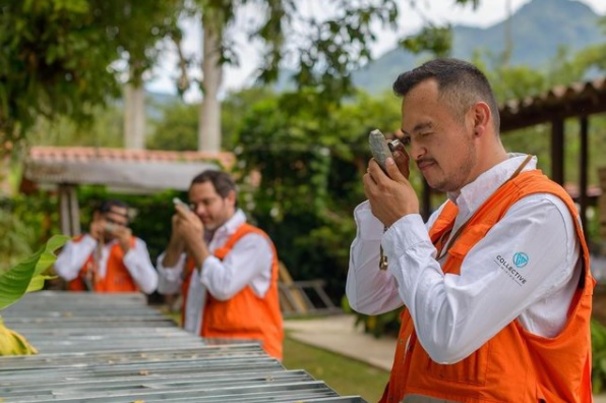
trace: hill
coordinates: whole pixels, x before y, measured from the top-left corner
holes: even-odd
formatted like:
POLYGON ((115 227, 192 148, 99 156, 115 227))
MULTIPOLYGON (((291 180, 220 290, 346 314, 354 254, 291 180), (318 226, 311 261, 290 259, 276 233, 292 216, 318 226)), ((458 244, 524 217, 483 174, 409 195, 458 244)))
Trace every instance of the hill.
MULTIPOLYGON (((539 69, 545 68, 562 46, 572 53, 591 45, 606 42, 606 38, 598 25, 599 16, 589 6, 574 0, 533 0, 517 10, 508 20, 483 28, 461 25, 453 25, 453 41, 452 56, 470 61, 475 51, 481 53, 485 61, 504 53, 508 29, 512 45, 510 65, 526 65, 539 69)), ((390 90, 392 84, 397 75, 419 64, 429 56, 428 54, 414 55, 403 49, 397 48, 387 52, 360 70, 353 73, 353 80, 356 86, 360 87, 371 93, 376 93, 390 90)))

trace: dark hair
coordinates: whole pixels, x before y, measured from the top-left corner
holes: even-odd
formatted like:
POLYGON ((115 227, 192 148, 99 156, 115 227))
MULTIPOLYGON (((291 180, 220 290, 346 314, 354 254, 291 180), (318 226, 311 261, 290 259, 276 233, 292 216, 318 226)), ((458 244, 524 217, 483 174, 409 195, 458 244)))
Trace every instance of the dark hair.
POLYGON ((476 102, 482 101, 487 103, 492 113, 495 132, 499 134, 500 121, 498 105, 490 84, 484 74, 473 64, 453 58, 439 58, 427 62, 418 67, 399 75, 393 85, 393 90, 397 95, 405 97, 408 92, 417 85, 429 79, 435 79, 437 83, 440 94, 449 104, 454 109, 463 112, 476 102))
POLYGON ((232 178, 228 173, 222 171, 214 170, 205 170, 196 176, 192 179, 190 187, 194 185, 207 182, 211 182, 215 190, 222 198, 226 198, 231 191, 237 192, 235 183, 232 178))
POLYGON ((126 213, 124 216, 127 220, 127 222, 130 221, 129 208, 128 204, 120 200, 116 199, 111 199, 109 200, 104 200, 96 207, 94 211, 98 212, 103 214, 111 212, 117 214, 113 209, 113 207, 117 207, 126 209, 126 213))
POLYGON ((118 207, 127 209, 129 208, 128 204, 120 200, 115 199, 111 199, 109 200, 105 200, 100 203, 96 209, 96 211, 103 213, 106 213, 111 211, 113 207, 118 207))

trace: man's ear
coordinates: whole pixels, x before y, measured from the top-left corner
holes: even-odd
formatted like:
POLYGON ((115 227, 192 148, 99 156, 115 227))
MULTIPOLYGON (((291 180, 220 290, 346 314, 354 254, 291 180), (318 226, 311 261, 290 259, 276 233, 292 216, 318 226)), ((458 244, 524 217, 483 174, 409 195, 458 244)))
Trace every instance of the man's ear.
POLYGON ((236 203, 236 194, 234 190, 230 190, 226 198, 228 201, 230 205, 235 207, 236 203))
POLYGON ((478 102, 472 107, 473 113, 473 118, 474 136, 481 136, 485 132, 487 128, 490 123, 492 117, 490 107, 484 102, 478 102))

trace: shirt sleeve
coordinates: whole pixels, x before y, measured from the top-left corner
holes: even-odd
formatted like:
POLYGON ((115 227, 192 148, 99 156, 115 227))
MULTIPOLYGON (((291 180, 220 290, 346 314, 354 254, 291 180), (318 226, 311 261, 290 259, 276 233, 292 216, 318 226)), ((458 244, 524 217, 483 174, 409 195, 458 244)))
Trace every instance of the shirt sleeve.
POLYGON ((372 214, 369 202, 365 201, 356 207, 354 211, 354 217, 357 227, 356 236, 350 248, 350 258, 346 286, 346 294, 350 307, 356 311, 365 314, 372 315, 384 313, 393 310, 402 306, 403 302, 398 293, 398 287, 394 277, 387 271, 379 270, 380 250, 381 239, 384 229, 383 224, 372 214))
POLYGON ((158 285, 158 275, 151 261, 147 247, 145 242, 139 238, 135 238, 134 247, 129 249, 122 259, 131 276, 138 286, 140 290, 147 294, 150 294, 155 291, 158 285))
POLYGON ((382 238, 390 264, 388 270, 397 280, 399 294, 410 311, 420 343, 435 362, 452 363, 460 361, 475 351, 533 304, 544 299, 570 282, 579 257, 579 247, 571 215, 562 201, 552 195, 538 194, 526 197, 514 204, 505 215, 469 252, 463 261, 459 275, 444 274, 435 258, 435 250, 426 231, 413 223, 415 217, 407 216, 395 223, 382 238), (527 257, 524 267, 514 265, 513 258, 517 253, 527 257))
POLYGON ((222 261, 214 256, 206 257, 201 270, 201 282, 213 297, 223 301, 231 298, 245 287, 250 285, 257 296, 263 297, 269 288, 272 278, 273 248, 267 239, 261 235, 252 233, 244 236, 238 241, 222 261))
POLYGON ((158 283, 158 293, 165 295, 172 295, 177 294, 182 290, 180 290, 182 282, 182 274, 184 269, 186 257, 185 253, 182 253, 174 267, 167 267, 162 264, 165 255, 165 251, 157 257, 158 283))
POLYGON ((55 272, 62 278, 67 281, 74 280, 94 250, 98 242, 94 238, 87 234, 86 234, 78 241, 71 240, 66 243, 58 256, 54 264, 55 272))

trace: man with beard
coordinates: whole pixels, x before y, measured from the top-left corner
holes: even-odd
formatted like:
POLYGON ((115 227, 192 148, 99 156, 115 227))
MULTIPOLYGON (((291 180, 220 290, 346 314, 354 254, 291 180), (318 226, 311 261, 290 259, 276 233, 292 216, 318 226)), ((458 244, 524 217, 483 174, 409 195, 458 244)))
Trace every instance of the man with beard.
POLYGON ((54 266, 56 273, 62 278, 68 282, 68 289, 72 291, 89 291, 103 293, 126 292, 134 292, 141 291, 150 295, 156 288, 158 281, 158 277, 150 258, 146 243, 141 239, 133 236, 129 226, 128 205, 119 200, 105 200, 93 213, 93 219, 90 224, 89 232, 66 243, 58 256, 54 266))
POLYGON ((181 292, 183 297, 182 320, 183 327, 188 331, 206 338, 229 338, 258 341, 269 355, 282 359, 283 328, 278 295, 278 257, 273 243, 263 231, 247 222, 244 212, 237 207, 236 185, 228 173, 208 169, 192 179, 188 194, 190 207, 183 203, 175 203, 176 212, 172 220, 172 232, 166 251, 159 256, 157 266, 160 276, 158 291, 162 294, 173 295, 181 292))
POLYGON ((351 307, 361 313, 374 315, 401 308, 401 323, 391 375, 381 402, 591 402, 591 352, 589 326, 594 281, 590 272, 588 252, 576 207, 566 192, 536 169, 536 157, 506 152, 500 140, 498 106, 486 77, 473 65, 456 59, 435 59, 399 76, 393 86, 395 93, 402 97, 401 146, 386 162, 386 173, 372 159, 363 180, 367 200, 354 210, 358 231, 352 244, 346 291, 351 307), (430 186, 447 194, 447 199, 424 224, 419 213, 419 199, 407 177, 409 159, 413 161, 430 186), (384 257, 387 270, 379 270, 384 257))

